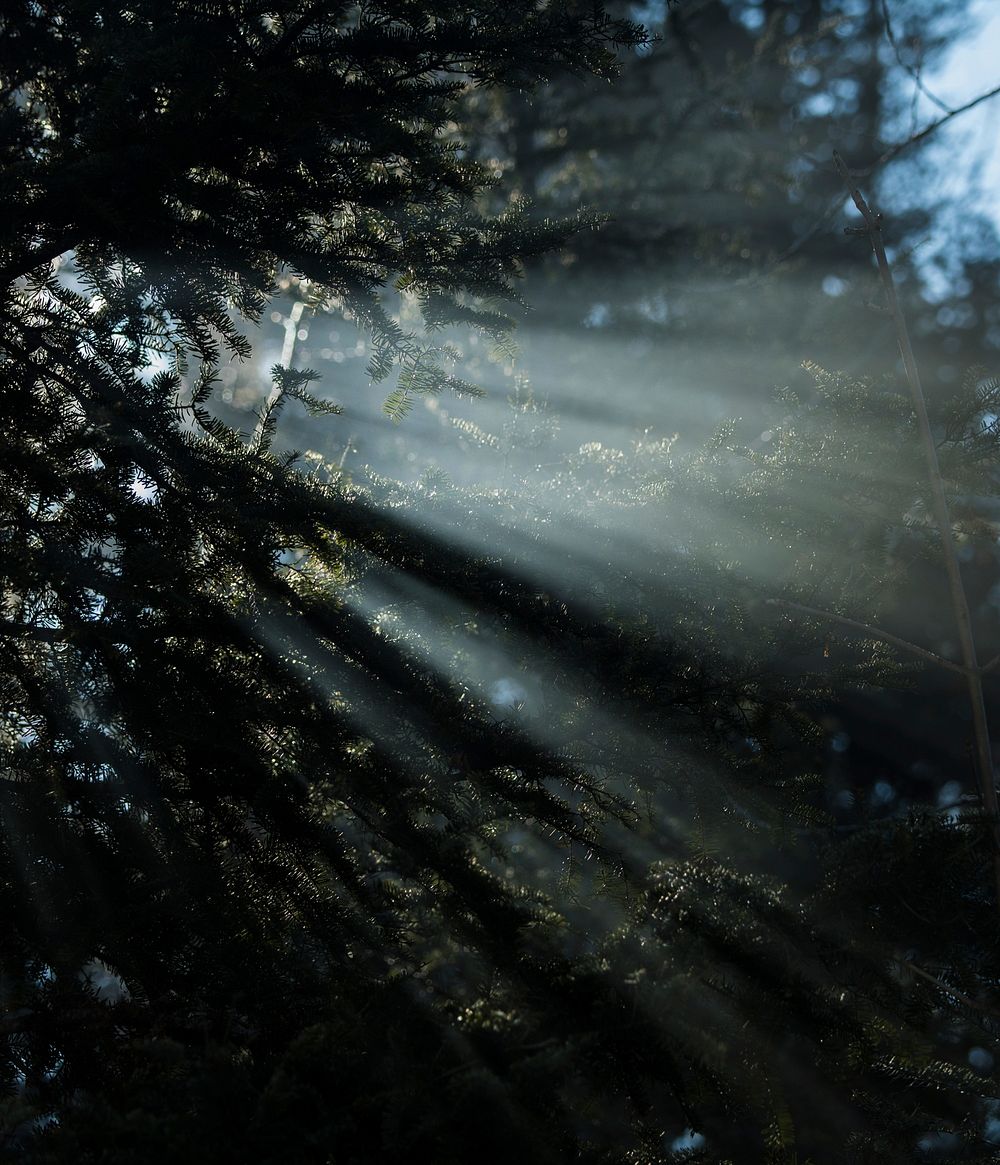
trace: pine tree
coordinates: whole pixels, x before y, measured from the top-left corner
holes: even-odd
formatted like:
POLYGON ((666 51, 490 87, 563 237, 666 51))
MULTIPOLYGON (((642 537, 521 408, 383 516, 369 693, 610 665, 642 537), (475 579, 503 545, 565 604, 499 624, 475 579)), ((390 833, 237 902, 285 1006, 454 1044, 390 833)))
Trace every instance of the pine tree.
POLYGON ((265 1161, 625 1161, 685 1159, 670 1130, 704 1129, 716 1160, 788 1160, 798 1144, 818 1159, 905 1160, 929 1120, 980 1122, 978 1082, 943 1061, 927 1031, 938 996, 896 974, 879 936, 839 932, 752 862, 732 860, 720 818, 780 817, 787 781, 803 774, 780 750, 802 729, 810 693, 799 677, 762 680, 730 651, 731 616, 704 612, 715 642, 697 648, 689 628, 652 628, 642 609, 595 597, 584 561, 560 589, 517 570, 516 549, 469 553, 389 483, 358 484, 273 451, 276 423, 290 401, 329 414, 310 372, 281 364, 251 433, 234 431, 212 409, 222 361, 250 352, 242 324, 260 318, 282 267, 368 329, 373 378, 399 374, 389 405, 399 415, 416 393, 476 390, 449 368, 450 349, 410 333, 393 317, 387 285, 416 302, 427 330, 461 323, 502 341, 518 266, 580 225, 476 213, 486 176, 449 137, 458 98, 469 84, 527 87, 567 70, 613 72, 615 47, 639 44, 642 32, 590 5, 222 4, 178 0, 118 5, 72 1, 5 7, 0 35, 3 94, 0 341, 9 424, 3 429, 2 838, 3 1154, 36 1162, 265 1161), (430 594, 445 611, 441 639, 459 615, 540 644, 554 686, 577 685, 547 737, 491 706, 404 616, 430 594), (663 823, 694 799, 700 825, 687 836, 663 823), (660 743, 634 773, 628 732, 660 743))

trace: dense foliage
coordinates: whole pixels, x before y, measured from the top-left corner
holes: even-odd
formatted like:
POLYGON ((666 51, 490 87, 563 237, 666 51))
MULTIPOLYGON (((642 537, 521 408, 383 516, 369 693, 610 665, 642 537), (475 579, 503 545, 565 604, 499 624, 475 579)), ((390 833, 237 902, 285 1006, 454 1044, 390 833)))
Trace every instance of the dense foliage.
MULTIPOLYGON (((976 815, 848 818, 832 831, 814 763, 832 685, 897 677, 885 653, 843 638, 819 652, 814 629, 768 607, 754 542, 737 547, 703 517, 708 506, 776 540, 790 598, 813 602, 819 574, 836 604, 893 531, 921 546, 920 496, 905 454, 906 419, 892 395, 824 375, 801 423, 777 424, 771 454, 735 450, 727 433, 687 460, 653 440, 625 455, 593 444, 551 476, 515 487, 516 449, 538 417, 519 397, 521 429, 478 439, 510 460, 511 488, 477 495, 438 476, 412 486, 273 451, 285 403, 336 413, 289 360, 279 366, 250 433, 229 426, 214 406, 224 362, 250 354, 243 324, 261 318, 284 268, 313 307, 336 309, 367 331, 373 378, 397 375, 388 410, 399 418, 418 394, 477 391, 436 331, 462 324, 503 346, 520 266, 590 224, 539 219, 522 203, 487 214, 489 175, 458 137, 470 91, 525 90, 569 71, 613 75, 617 51, 644 43, 639 27, 579 4, 67 2, 6 6, 1 19, 0 362, 8 422, 0 439, 2 764, 0 1118, 5 1156, 22 1161, 507 1162, 722 1160, 908 1161, 929 1130, 955 1130, 976 1160, 990 1114, 989 1089, 947 1042, 992 1041, 987 994, 997 960, 986 848, 976 815), (831 414, 865 411, 869 449, 903 451, 887 482, 823 439, 831 414), (836 498, 870 518, 846 556, 834 543, 836 498), (496 682, 531 650, 530 699, 496 697, 496 682), (470 518, 491 532, 488 553, 466 539, 470 518), (636 538, 628 562, 615 553, 623 529, 636 538)), ((996 390, 971 382, 948 411, 949 475, 968 496, 987 496, 997 430, 981 423, 996 390)))

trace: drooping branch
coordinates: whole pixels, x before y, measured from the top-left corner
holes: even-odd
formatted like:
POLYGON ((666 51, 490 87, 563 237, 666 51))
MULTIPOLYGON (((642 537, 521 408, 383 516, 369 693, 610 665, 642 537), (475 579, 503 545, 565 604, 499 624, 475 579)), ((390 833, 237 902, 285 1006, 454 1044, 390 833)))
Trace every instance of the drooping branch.
POLYGON ((848 627, 889 643, 937 665, 966 675, 965 667, 940 655, 873 625, 867 624, 820 609, 783 599, 772 598, 766 601, 768 605, 778 606, 848 627))
POLYGON ((3 619, 0 623, 0 638, 32 639, 39 642, 52 643, 61 643, 70 641, 73 636, 64 628, 19 623, 3 619))
POLYGON ((66 235, 55 239, 50 242, 40 244, 35 248, 14 256, 0 267, 0 287, 6 287, 18 279, 26 277, 46 263, 50 263, 64 253, 73 249, 77 241, 75 236, 66 235))

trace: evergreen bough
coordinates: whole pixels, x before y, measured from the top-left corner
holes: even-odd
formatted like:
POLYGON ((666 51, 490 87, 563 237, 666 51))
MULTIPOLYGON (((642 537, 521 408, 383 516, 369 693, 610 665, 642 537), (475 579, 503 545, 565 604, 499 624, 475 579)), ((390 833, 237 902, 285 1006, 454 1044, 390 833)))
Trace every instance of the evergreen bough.
MULTIPOLYGON (((74 2, 6 4, 0 23, 0 363, 7 421, 2 434, 2 748, 0 1150, 11 1161, 443 1161, 634 1162, 692 1158, 672 1140, 686 1126, 705 1130, 714 1159, 788 1161, 798 1144, 818 1159, 905 1160, 931 1119, 977 1125, 978 1080, 941 1060, 927 1031, 941 1000, 896 972, 850 884, 861 923, 846 935, 766 873, 738 870, 705 829, 657 832, 680 791, 710 823, 785 792, 776 743, 808 730, 802 683, 746 675, 715 622, 716 650, 595 600, 583 571, 557 589, 455 545, 388 488, 322 480, 270 449, 279 411, 290 398, 321 414, 335 409, 310 391, 311 374, 280 365, 253 434, 231 430, 211 410, 221 361, 249 353, 243 323, 259 319, 283 266, 371 332, 373 379, 400 370, 388 408, 400 416, 415 392, 475 391, 446 367, 449 349, 405 332, 386 307, 385 288, 417 298, 426 330, 464 323, 502 340, 518 265, 581 224, 536 222, 525 207, 488 220, 474 208, 487 177, 451 138, 453 103, 468 84, 529 86, 568 70, 611 75, 616 47, 639 43, 641 29, 580 4, 74 2), (632 769, 628 734, 587 741, 576 724, 542 742, 422 657, 419 638, 370 619, 366 587, 431 590, 539 646, 554 672, 625 708, 639 737, 672 732, 691 745, 632 769), (552 888, 562 852, 594 860, 552 888)), ((978 856, 963 840, 949 869, 956 879, 978 856)))

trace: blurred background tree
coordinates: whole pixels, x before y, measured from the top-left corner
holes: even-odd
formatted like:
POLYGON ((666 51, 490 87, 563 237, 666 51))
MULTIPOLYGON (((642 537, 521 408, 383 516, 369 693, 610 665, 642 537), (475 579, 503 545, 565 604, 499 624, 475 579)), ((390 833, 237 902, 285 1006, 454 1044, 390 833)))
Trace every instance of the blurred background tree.
MULTIPOLYGON (((835 145, 858 167, 868 167, 942 111, 916 87, 971 21, 962 5, 811 0, 773 4, 713 1, 615 9, 647 21, 658 41, 624 56, 622 77, 612 87, 581 77, 527 93, 489 87, 470 91, 454 133, 468 132, 475 151, 502 179, 486 202, 494 211, 523 199, 534 215, 574 213, 582 205, 610 219, 599 231, 583 233, 561 254, 529 261, 524 288, 529 310, 519 325, 517 368, 559 420, 562 449, 572 450, 588 440, 629 439, 649 429, 694 446, 729 416, 743 417, 748 437, 775 387, 787 384, 801 361, 876 372, 892 364, 894 350, 864 304, 873 297, 864 246, 845 246, 836 219, 843 196, 830 156, 835 145), (922 115, 913 121, 914 94, 920 95, 922 115)), ((894 248, 923 362, 953 385, 966 365, 983 362, 996 345, 994 227, 973 214, 944 246, 933 225, 950 213, 937 196, 930 137, 877 169, 875 196, 892 193, 894 248), (958 324, 943 335, 937 317, 958 324)), ((381 399, 364 392, 353 329, 315 322, 299 358, 328 372, 330 387, 345 405, 360 461, 398 473, 400 453, 414 473, 436 460, 454 474, 431 435, 442 418, 413 418, 403 451, 376 418, 381 399)), ((500 425, 513 361, 490 362, 467 353, 498 411, 494 422, 488 401, 460 414, 500 425)))
MULTIPOLYGON (((870 194, 893 208, 887 228, 895 270, 931 400, 945 410, 966 376, 994 370, 998 343, 998 246, 994 222, 945 198, 934 134, 904 145, 951 109, 926 79, 962 36, 975 34, 976 14, 969 6, 874 0, 810 0, 776 4, 712 1, 613 9, 646 21, 657 40, 622 56, 622 77, 612 86, 580 78, 526 92, 484 87, 469 92, 454 130, 501 179, 484 203, 495 211, 516 203, 535 215, 574 213, 582 204, 609 218, 599 230, 579 233, 564 249, 526 264, 517 354, 490 354, 472 339, 464 344, 465 368, 489 395, 468 403, 428 398, 400 430, 383 421, 380 395, 366 390, 355 331, 317 317, 303 329, 299 359, 320 368, 346 416, 331 447, 317 450, 335 462, 413 480, 430 466, 475 486, 510 486, 514 473, 547 479, 563 457, 595 442, 627 452, 636 441, 671 440, 674 453, 692 453, 721 424, 735 418, 737 438, 764 452, 784 414, 768 416, 776 390, 788 388, 808 403, 816 390, 808 365, 875 377, 896 371, 896 345, 864 242, 844 239, 840 211, 845 196, 830 157, 835 146, 870 177, 870 194), (520 440, 507 441, 504 458, 485 459, 475 429, 500 437, 521 424, 520 440), (532 440, 526 440, 521 404, 507 405, 517 378, 533 400, 532 440)), ((907 753, 900 786, 933 799, 963 762, 947 724, 954 709, 945 677, 925 675, 914 697, 845 695, 828 713, 831 735, 850 740, 860 798, 907 753)), ((900 631, 941 624, 943 576, 936 566, 913 567, 914 584, 896 612, 900 631)), ((985 549, 966 567, 975 605, 989 637, 995 618, 996 562, 985 549)), ((286 439, 294 446, 316 448, 315 438, 293 424, 286 439)), ((255 400, 252 369, 241 391, 246 406, 255 400)), ((951 633, 942 624, 936 646, 944 646, 951 633)))

